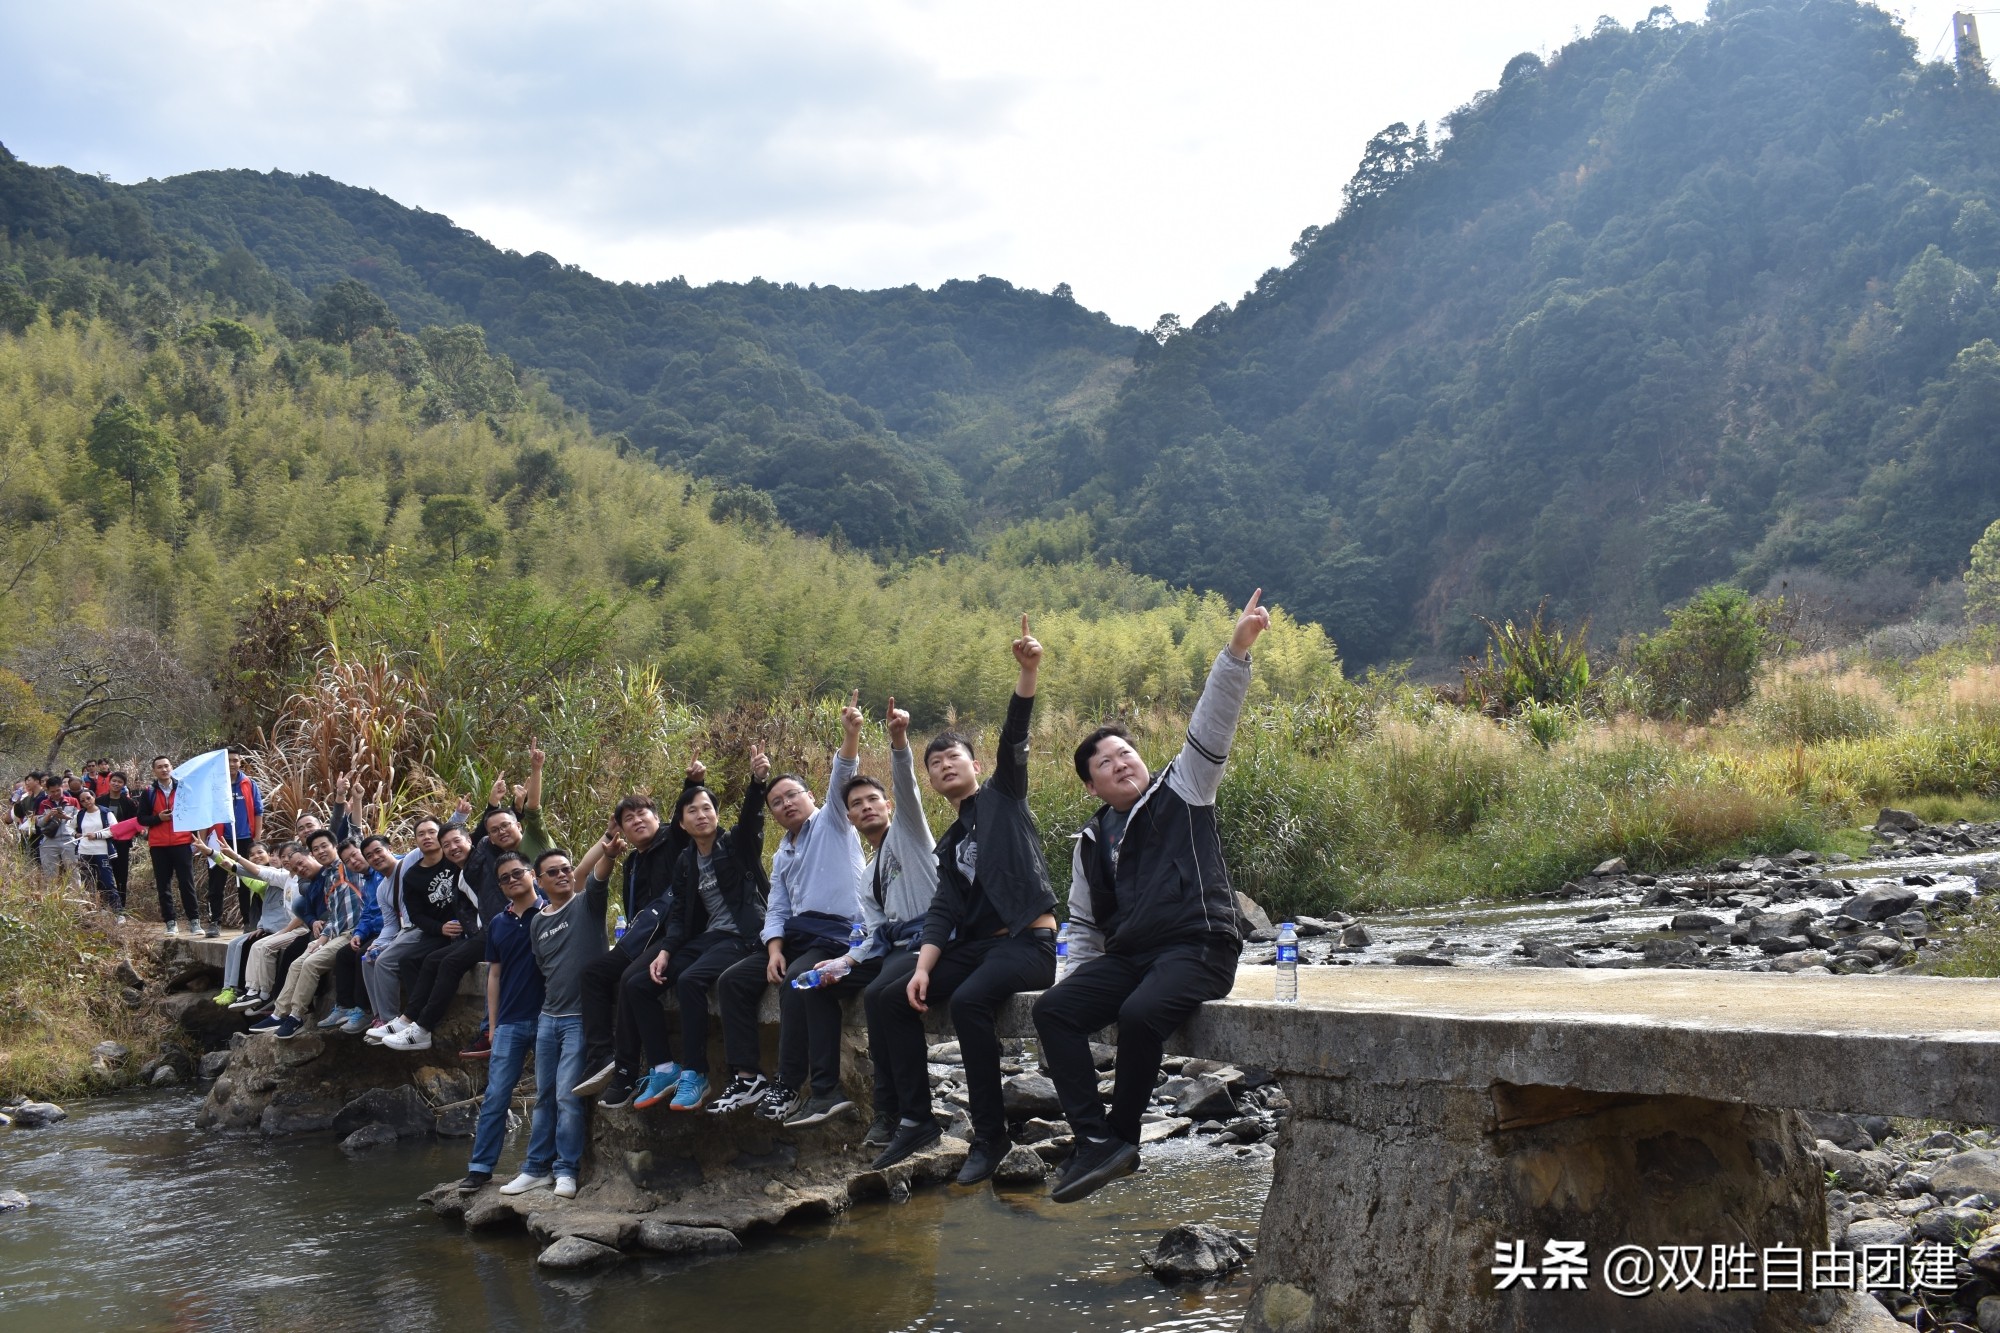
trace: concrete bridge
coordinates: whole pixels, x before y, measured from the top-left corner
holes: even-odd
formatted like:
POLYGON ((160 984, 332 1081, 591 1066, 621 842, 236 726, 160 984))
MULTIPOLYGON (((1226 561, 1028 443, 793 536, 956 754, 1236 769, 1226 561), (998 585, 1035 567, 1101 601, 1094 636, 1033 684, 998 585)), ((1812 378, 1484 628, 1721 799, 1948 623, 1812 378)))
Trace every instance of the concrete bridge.
MULTIPOLYGON (((1627 1333, 1874 1327, 1875 1302, 1815 1291, 1659 1289, 1637 1299, 1612 1293, 1599 1267, 1618 1246, 1794 1248, 1808 1256, 1828 1243, 1823 1168, 1799 1108, 1983 1123, 2000 1120, 2000 982, 1893 976, 1801 976, 1673 970, 1302 968, 1298 1004, 1273 1004, 1271 968, 1243 967, 1231 998, 1208 1005, 1175 1037, 1174 1052, 1268 1069, 1280 1077, 1295 1109, 1282 1130, 1260 1233, 1256 1288, 1245 1328, 1273 1333, 1612 1330, 1627 1333), (1533 1264, 1551 1240, 1583 1243, 1585 1288, 1498 1287, 1493 1272, 1500 1244, 1519 1242, 1533 1264)), ((1009 1008, 1003 1031, 1032 1038, 1028 995, 1009 1008)), ((197 941, 194 950, 220 964, 220 942, 197 941)))

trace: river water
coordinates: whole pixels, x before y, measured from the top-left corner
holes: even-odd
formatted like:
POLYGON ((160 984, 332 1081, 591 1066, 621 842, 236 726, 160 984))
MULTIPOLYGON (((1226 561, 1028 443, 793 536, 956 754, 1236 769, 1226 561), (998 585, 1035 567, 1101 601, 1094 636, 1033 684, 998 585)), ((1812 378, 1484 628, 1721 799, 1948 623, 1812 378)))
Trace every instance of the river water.
POLYGON ((1253 1232, 1269 1185, 1269 1165, 1235 1161, 1181 1139, 1149 1148, 1144 1172, 1069 1208, 1049 1204, 1042 1191, 922 1189, 902 1204, 871 1200, 838 1217, 754 1236, 743 1254, 701 1261, 636 1261, 591 1278, 545 1276, 532 1264, 537 1247, 525 1234, 471 1236, 414 1201, 421 1189, 462 1174, 468 1141, 406 1142, 350 1162, 327 1137, 277 1142, 193 1131, 194 1094, 138 1093, 70 1106, 70 1120, 44 1129, 0 1132, 0 1185, 29 1195, 32 1208, 0 1217, 0 1329, 37 1333, 119 1330, 623 1329, 678 1324, 709 1330, 806 1330, 821 1333, 1004 1329, 1023 1333, 1235 1330, 1250 1288, 1243 1276, 1208 1291, 1164 1288, 1138 1262, 1164 1228, 1197 1219, 1253 1232))

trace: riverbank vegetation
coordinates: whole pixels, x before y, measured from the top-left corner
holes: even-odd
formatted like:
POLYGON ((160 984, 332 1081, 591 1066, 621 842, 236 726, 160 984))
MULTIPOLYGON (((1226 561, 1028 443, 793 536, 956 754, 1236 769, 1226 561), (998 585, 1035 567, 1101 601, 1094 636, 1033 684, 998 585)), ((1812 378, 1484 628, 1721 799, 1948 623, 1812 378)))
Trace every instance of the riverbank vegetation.
POLYGON ((125 1005, 117 965, 126 959, 126 949, 110 916, 92 910, 78 893, 46 885, 12 851, 0 851, 0 1098, 58 1099, 114 1087, 117 1074, 93 1069, 92 1048, 111 1040, 143 1054, 157 1047, 165 1028, 153 1012, 125 1005))

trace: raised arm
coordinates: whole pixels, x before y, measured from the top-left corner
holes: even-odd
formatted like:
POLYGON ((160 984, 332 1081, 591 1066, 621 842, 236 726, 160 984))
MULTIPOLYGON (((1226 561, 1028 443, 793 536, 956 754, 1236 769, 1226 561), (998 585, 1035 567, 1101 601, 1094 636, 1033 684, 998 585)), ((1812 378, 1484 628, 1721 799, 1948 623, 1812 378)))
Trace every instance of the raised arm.
POLYGON ((1250 648, 1270 623, 1269 611, 1261 605, 1261 588, 1254 592, 1238 620, 1229 646, 1217 656, 1192 716, 1185 745, 1169 769, 1168 780, 1176 792, 1193 806, 1214 804, 1229 751, 1251 681, 1250 648))
POLYGON ((889 736, 896 824, 900 828, 907 819, 927 851, 934 851, 935 841, 925 814, 912 751, 908 744, 909 713, 897 708, 892 695, 888 702, 886 725, 889 736))
POLYGON ((821 815, 835 825, 848 826, 849 820, 842 792, 846 783, 858 773, 858 757, 859 739, 864 719, 859 706, 859 692, 858 688, 842 711, 843 739, 831 765, 828 790, 821 806, 821 815))
POLYGON ((1012 652, 1019 665, 1017 685, 1009 702, 1005 721, 1000 734, 993 783, 996 788, 1014 799, 1025 800, 1028 793, 1029 728, 1040 667, 1044 654, 1043 646, 1029 633, 1028 617, 1024 614, 1021 619, 1022 635, 1012 643, 1012 652))

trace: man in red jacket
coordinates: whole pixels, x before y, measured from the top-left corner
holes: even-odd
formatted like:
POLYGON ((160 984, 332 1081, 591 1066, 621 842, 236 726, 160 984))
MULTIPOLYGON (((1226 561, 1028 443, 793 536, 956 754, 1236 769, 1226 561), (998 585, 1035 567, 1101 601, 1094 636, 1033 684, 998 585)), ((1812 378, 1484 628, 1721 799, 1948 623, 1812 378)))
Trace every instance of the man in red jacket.
MULTIPOLYGON (((179 934, 169 882, 177 880, 191 935, 201 930, 199 906, 193 883, 192 832, 175 831, 171 817, 178 789, 171 760, 160 755, 153 760, 153 782, 137 796, 138 818, 146 833, 161 914, 168 935, 179 934)), ((220 934, 219 924, 211 919, 203 932, 211 938, 220 934)))

